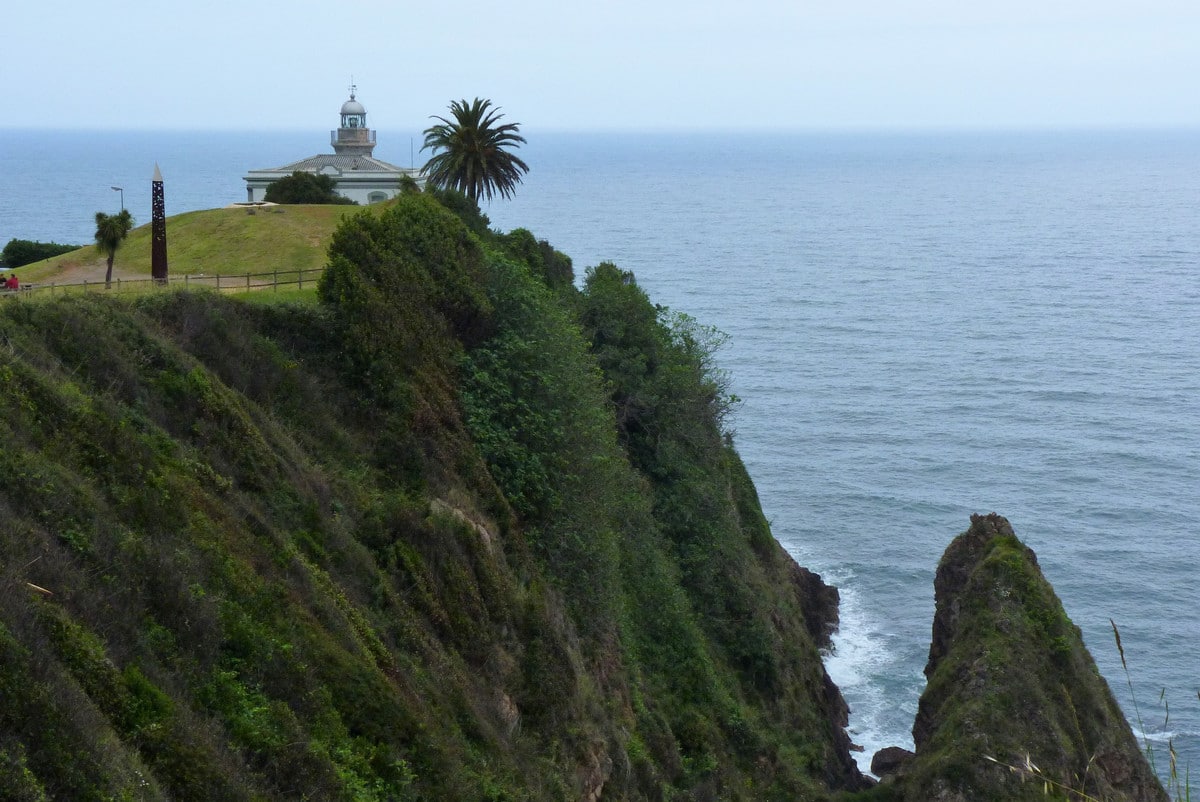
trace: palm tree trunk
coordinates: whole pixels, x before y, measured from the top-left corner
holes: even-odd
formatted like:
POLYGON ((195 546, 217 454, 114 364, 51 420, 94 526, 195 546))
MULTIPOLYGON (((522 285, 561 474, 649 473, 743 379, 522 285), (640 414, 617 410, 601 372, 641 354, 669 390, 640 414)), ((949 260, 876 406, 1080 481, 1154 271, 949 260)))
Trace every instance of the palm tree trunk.
POLYGON ((110 289, 112 276, 113 266, 115 255, 116 254, 107 256, 107 267, 105 281, 106 289, 110 289))

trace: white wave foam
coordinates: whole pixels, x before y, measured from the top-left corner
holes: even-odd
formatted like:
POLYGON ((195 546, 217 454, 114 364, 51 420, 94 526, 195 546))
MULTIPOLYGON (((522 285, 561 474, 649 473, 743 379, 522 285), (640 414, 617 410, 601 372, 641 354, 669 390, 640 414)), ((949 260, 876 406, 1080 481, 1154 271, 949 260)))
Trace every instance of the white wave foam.
POLYGON ((909 729, 915 709, 910 705, 898 704, 896 688, 885 688, 882 680, 903 671, 889 642, 894 638, 881 627, 881 622, 870 616, 853 584, 841 584, 840 626, 833 639, 833 650, 825 656, 826 669, 843 694, 851 709, 848 731, 852 740, 864 749, 854 755, 861 771, 870 774, 870 761, 876 751, 888 746, 900 746, 911 749, 913 744, 909 729))
POLYGON ((1180 737, 1193 736, 1200 734, 1186 731, 1170 731, 1148 732, 1139 729, 1135 726, 1132 726, 1132 731, 1136 739, 1141 742, 1147 741, 1157 743, 1165 743, 1179 739, 1180 737))

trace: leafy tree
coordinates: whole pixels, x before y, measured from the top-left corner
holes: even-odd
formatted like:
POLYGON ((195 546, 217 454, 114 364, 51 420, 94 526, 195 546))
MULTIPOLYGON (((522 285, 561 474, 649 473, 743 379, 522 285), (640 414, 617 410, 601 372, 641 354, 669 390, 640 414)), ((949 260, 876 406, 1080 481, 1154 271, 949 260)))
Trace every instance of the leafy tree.
POLYGON ((295 170, 291 175, 273 182, 268 185, 264 199, 268 202, 283 204, 332 204, 357 205, 355 201, 340 195, 336 192, 336 181, 330 176, 295 170))
POLYGON ((730 376, 717 364, 716 355, 727 339, 721 331, 701 325, 689 316, 652 303, 631 272, 606 262, 587 270, 580 318, 592 341, 592 349, 611 384, 619 430, 637 466, 652 475, 651 464, 661 458, 663 438, 670 436, 688 444, 721 447, 728 416, 740 399, 730 393, 730 376), (680 427, 701 427, 704 431, 682 433, 680 427))
POLYGON ((407 379, 397 367, 403 365, 427 381, 448 372, 462 343, 475 343, 490 330, 491 307, 484 293, 484 255, 478 242, 459 219, 427 194, 407 194, 377 215, 364 212, 345 218, 334 233, 329 251, 330 261, 318 284, 318 297, 336 311, 336 318, 347 331, 346 366, 361 380, 375 400, 391 396, 407 379))
POLYGON ((526 263, 534 274, 541 278, 545 284, 553 289, 560 289, 572 286, 574 275, 571 258, 556 249, 546 240, 538 240, 528 229, 518 228, 498 237, 501 247, 508 253, 526 263))
POLYGON ((481 197, 491 200, 495 194, 505 198, 511 197, 523 174, 528 172, 527 164, 509 151, 526 141, 519 133, 519 123, 498 124, 503 115, 499 114, 499 107, 493 108, 490 100, 477 98, 469 104, 465 99, 451 102, 450 110, 453 120, 434 115, 440 123, 425 130, 425 140, 422 150, 430 150, 434 153, 424 167, 429 181, 434 186, 458 189, 477 203, 481 197))
POLYGON ((47 243, 25 240, 13 239, 8 242, 0 253, 0 262, 10 268, 16 268, 78 249, 81 246, 55 243, 47 243))
POLYGON ((95 240, 99 249, 106 256, 107 266, 105 279, 107 287, 111 285, 112 271, 116 252, 134 225, 134 220, 128 210, 122 210, 118 215, 109 215, 102 212, 97 212, 95 218, 97 226, 95 236, 95 240))
POLYGON ((491 225, 489 217, 481 211, 477 203, 459 190, 447 188, 443 189, 431 186, 426 188, 426 193, 432 196, 444 207, 453 213, 463 221, 471 231, 484 240, 488 239, 491 233, 491 225))

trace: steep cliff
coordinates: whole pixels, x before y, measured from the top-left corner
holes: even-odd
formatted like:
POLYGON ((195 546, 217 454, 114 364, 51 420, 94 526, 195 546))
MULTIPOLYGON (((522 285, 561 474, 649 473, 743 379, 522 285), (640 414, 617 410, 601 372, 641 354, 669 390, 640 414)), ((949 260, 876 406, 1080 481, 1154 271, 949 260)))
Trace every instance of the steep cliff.
POLYGON ((822 668, 817 648, 833 625, 830 588, 797 568, 770 535, 751 483, 720 423, 728 404, 704 331, 653 306, 626 272, 598 267, 582 291, 572 285, 570 261, 525 231, 498 235, 462 200, 417 194, 349 218, 336 232, 318 298, 291 304, 176 291, 134 298, 86 297, 0 303, 0 799, 819 799, 862 782, 846 750, 843 702, 822 668))
POLYGON ((1040 569, 1035 554, 1016 538, 1007 520, 995 514, 972 517, 970 528, 951 543, 940 562, 935 581, 936 613, 926 674, 928 679, 913 729, 917 752, 896 781, 895 796, 911 802, 997 800, 1087 799, 1148 802, 1167 799, 1102 676, 1040 569))

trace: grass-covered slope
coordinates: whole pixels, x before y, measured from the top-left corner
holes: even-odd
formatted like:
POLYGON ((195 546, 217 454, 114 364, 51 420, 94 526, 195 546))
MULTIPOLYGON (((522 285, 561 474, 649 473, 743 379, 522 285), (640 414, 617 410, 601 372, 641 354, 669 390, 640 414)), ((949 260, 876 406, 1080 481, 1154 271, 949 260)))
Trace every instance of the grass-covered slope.
MULTIPOLYGON (((315 205, 276 205, 249 208, 235 207, 190 212, 169 217, 167 221, 170 272, 173 276, 253 273, 277 270, 303 270, 320 268, 324 265, 326 249, 339 220, 357 211, 355 206, 315 205)), ((105 259, 95 246, 89 246, 20 268, 21 282, 46 284, 78 281, 86 269, 103 271, 105 259)), ((116 276, 149 278, 151 273, 151 227, 147 219, 131 232, 118 250, 114 265, 116 276)))
POLYGON ((690 321, 667 319, 624 272, 602 265, 576 291, 567 259, 523 230, 499 236, 462 200, 412 194, 386 209, 354 213, 333 235, 318 305, 250 304, 204 292, 0 302, 0 799, 819 799, 858 782, 840 726, 845 708, 822 669, 815 644, 829 622, 826 589, 796 567, 770 536, 749 479, 720 426, 729 400, 711 362, 712 339, 690 321))

